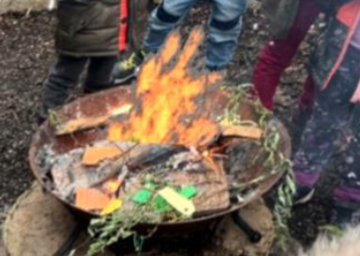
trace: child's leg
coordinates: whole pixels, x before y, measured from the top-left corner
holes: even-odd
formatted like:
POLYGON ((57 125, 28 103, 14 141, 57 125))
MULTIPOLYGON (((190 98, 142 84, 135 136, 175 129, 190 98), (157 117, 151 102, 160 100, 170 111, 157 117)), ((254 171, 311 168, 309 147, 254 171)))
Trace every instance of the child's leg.
POLYGON ((345 159, 343 159, 343 163, 340 165, 338 170, 341 176, 340 183, 334 191, 335 204, 341 206, 351 208, 360 208, 360 112, 360 105, 354 108, 358 113, 353 117, 352 128, 353 137, 351 143, 349 147, 344 154, 345 159))
POLYGON ((88 72, 84 87, 84 91, 88 93, 96 92, 102 90, 106 89, 112 86, 112 72, 117 61, 117 56, 110 56, 108 57, 96 57, 90 58, 90 64, 89 62, 88 72))
POLYGON ((59 54, 57 61, 53 66, 47 79, 44 84, 42 103, 42 109, 40 115, 41 118, 46 118, 49 110, 59 107, 65 103, 69 96, 68 91, 71 89, 75 88, 79 80, 81 74, 84 69, 88 59, 86 58, 78 58, 60 55, 59 54))
MULTIPOLYGON (((310 27, 318 16, 320 12, 319 8, 309 0, 301 0, 296 19, 286 38, 269 42, 263 49, 259 55, 253 74, 252 81, 263 104, 267 109, 272 109, 273 105, 273 99, 282 74, 291 64, 291 62, 299 47, 299 46, 304 39, 310 27)), ((306 93, 313 95, 312 88, 306 87, 309 91, 306 93)))
POLYGON ((179 21, 184 15, 198 0, 163 0, 161 4, 151 13, 149 20, 149 29, 146 35, 145 39, 143 43, 143 49, 148 52, 156 52, 161 47, 169 32, 176 26, 179 21))
POLYGON ((313 109, 315 86, 314 82, 311 76, 308 76, 303 86, 302 94, 298 102, 298 106, 294 108, 291 119, 292 125, 292 146, 295 152, 296 151, 301 139, 302 134, 304 130, 306 124, 311 117, 313 109))
POLYGON ((338 149, 338 145, 342 142, 344 132, 350 125, 355 105, 349 102, 357 86, 359 77, 357 73, 360 68, 359 61, 353 61, 350 56, 357 56, 358 53, 350 51, 335 76, 326 90, 322 91, 317 87, 313 116, 307 124, 303 135, 299 151, 295 155, 293 163, 294 167, 296 182, 299 186, 312 187, 318 180, 320 173, 324 168, 334 151, 338 149))
POLYGON ((301 107, 308 108, 312 108, 314 100, 315 86, 314 82, 311 76, 309 75, 306 79, 304 84, 301 96, 299 99, 299 106, 301 107))
MULTIPOLYGON (((359 223, 358 215, 360 207, 360 135, 360 113, 357 113, 356 120, 353 116, 353 122, 352 129, 353 137, 350 146, 346 151, 342 153, 343 158, 341 163, 336 166, 340 176, 340 180, 338 185, 334 190, 333 194, 334 200, 334 206, 331 212, 331 223, 341 228, 348 226, 350 224, 359 223)), ((354 109, 358 108, 356 111, 360 112, 360 104, 354 109)))
POLYGON ((221 69, 230 63, 233 52, 237 44, 242 27, 242 16, 246 8, 248 0, 214 0, 214 9, 209 22, 209 35, 206 46, 207 52, 207 67, 211 69, 221 69))

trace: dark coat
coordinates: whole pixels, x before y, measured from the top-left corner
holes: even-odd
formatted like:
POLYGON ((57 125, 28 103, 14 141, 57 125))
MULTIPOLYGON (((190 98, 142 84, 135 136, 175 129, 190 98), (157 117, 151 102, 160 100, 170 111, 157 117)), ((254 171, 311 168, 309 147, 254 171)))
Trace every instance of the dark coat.
POLYGON ((119 21, 120 0, 60 0, 58 6, 57 12, 58 22, 55 39, 55 43, 58 53, 70 56, 93 57, 100 57, 117 55, 118 51, 119 21))
POLYGON ((275 39, 282 39, 286 37, 295 20, 297 13, 299 5, 300 0, 265 0, 263 4, 263 10, 270 22, 270 32, 274 40, 275 39))
MULTIPOLYGON (((286 37, 296 18, 299 6, 301 0, 265 0, 263 4, 263 9, 267 17, 270 21, 270 32, 274 40, 275 39, 282 39, 286 37)), ((319 6, 320 9, 325 13, 329 15, 336 13, 337 9, 349 0, 310 0, 319 6)))
MULTIPOLYGON (((324 35, 319 39, 319 43, 311 58, 311 63, 310 68, 314 81, 325 89, 333 78, 344 59, 349 48, 353 31, 354 31, 360 20, 360 0, 348 0, 346 4, 343 3, 342 7, 337 6, 338 10, 336 14, 332 18, 324 35)), ((352 98, 352 102, 360 102, 360 85, 352 98)))

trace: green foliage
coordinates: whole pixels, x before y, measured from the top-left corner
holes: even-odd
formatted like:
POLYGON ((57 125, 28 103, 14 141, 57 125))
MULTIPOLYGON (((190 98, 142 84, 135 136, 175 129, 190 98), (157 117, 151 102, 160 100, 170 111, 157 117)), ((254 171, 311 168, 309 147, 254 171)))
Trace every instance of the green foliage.
POLYGON ((339 238, 343 236, 344 235, 344 231, 342 230, 338 227, 333 225, 325 225, 320 227, 319 226, 319 230, 323 232, 327 233, 331 235, 339 238))
MULTIPOLYGON (((241 86, 237 86, 239 87, 235 87, 231 88, 231 96, 230 101, 227 108, 225 110, 223 115, 219 117, 217 121, 220 122, 224 122, 228 123, 232 125, 247 125, 251 126, 258 127, 258 124, 256 122, 248 120, 242 120, 240 114, 239 116, 239 111, 243 100, 247 98, 247 94, 243 87, 241 86)), ((229 90, 228 87, 227 90, 229 90)))
MULTIPOLYGON (((249 100, 248 95, 246 91, 249 85, 240 85, 232 90, 232 97, 229 106, 221 120, 236 125, 241 125, 248 124, 254 126, 260 127, 266 130, 266 135, 262 138, 261 145, 266 153, 267 157, 264 163, 271 171, 266 174, 255 179, 246 184, 239 184, 235 185, 237 190, 241 191, 243 187, 247 187, 253 184, 258 184, 266 180, 270 176, 285 171, 284 178, 284 182, 278 187, 277 196, 277 202, 275 206, 274 212, 278 242, 281 249, 285 250, 292 239, 287 224, 288 219, 291 217, 291 210, 293 205, 292 198, 296 190, 293 174, 291 166, 292 164, 290 160, 283 155, 280 146, 281 138, 278 130, 274 123, 271 121, 272 113, 263 107, 261 103, 258 99, 251 99, 252 104, 255 106, 255 110, 258 117, 257 122, 247 121, 242 120, 239 116, 239 111, 241 103, 245 100, 249 100)), ((255 157, 254 162, 260 159, 256 158, 255 157)))
POLYGON ((270 126, 268 130, 268 133, 263 144, 265 149, 268 153, 268 157, 265 164, 272 168, 272 170, 276 172, 280 172, 285 171, 284 178, 283 176, 284 182, 278 187, 277 194, 277 198, 274 211, 273 213, 275 218, 276 223, 277 243, 280 248, 285 251, 289 245, 292 240, 289 229, 287 224, 288 220, 291 216, 291 212, 293 204, 293 196, 296 191, 296 186, 294 180, 293 172, 291 167, 292 165, 291 161, 284 156, 280 149, 280 136, 278 132, 275 128, 270 126))
POLYGON ((142 245, 145 239, 151 236, 156 231, 154 230, 146 236, 139 236, 134 228, 139 224, 144 223, 159 223, 165 215, 168 222, 178 222, 186 219, 186 217, 182 216, 174 209, 163 200, 159 204, 159 197, 157 193, 158 190, 169 185, 162 182, 157 182, 153 176, 149 174, 143 174, 143 188, 139 191, 142 193, 146 190, 146 200, 141 196, 139 200, 139 192, 129 196, 124 204, 124 207, 115 212, 111 215, 93 219, 90 224, 88 231, 93 239, 93 242, 90 246, 87 256, 91 256, 103 251, 109 246, 120 240, 133 237, 134 241, 134 246, 137 251, 141 251, 142 245), (133 203, 135 197, 137 203, 133 203))
POLYGON ((292 171, 288 171, 285 175, 285 182, 278 187, 277 194, 277 200, 274 211, 274 215, 276 222, 277 245, 284 251, 286 251, 292 240, 289 229, 287 224, 288 220, 291 216, 291 211, 293 204, 292 197, 295 192, 295 185, 294 180, 292 175, 292 171))
POLYGON ((96 253, 104 251, 107 247, 115 243, 121 239, 125 239, 130 237, 136 235, 136 232, 131 229, 139 223, 147 221, 146 217, 142 214, 142 210, 140 206, 135 206, 133 210, 129 211, 120 210, 109 216, 105 216, 101 218, 95 219, 91 221, 89 229, 89 234, 94 238, 94 242, 91 244, 87 255, 90 256, 95 255, 96 253))

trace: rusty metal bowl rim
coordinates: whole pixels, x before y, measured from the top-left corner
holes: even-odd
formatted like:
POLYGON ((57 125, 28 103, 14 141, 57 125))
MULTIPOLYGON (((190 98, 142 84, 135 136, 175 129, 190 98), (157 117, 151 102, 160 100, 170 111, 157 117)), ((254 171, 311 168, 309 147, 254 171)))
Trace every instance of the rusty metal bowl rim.
MULTIPOLYGON (((233 205, 228 209, 219 212, 204 216, 197 217, 183 221, 179 222, 148 223, 140 223, 139 225, 162 227, 170 227, 185 224, 194 224, 196 223, 214 220, 234 212, 240 209, 245 206, 249 203, 261 197, 277 183, 283 175, 285 170, 282 170, 275 174, 269 175, 268 180, 267 185, 261 190, 249 197, 244 202, 233 205)), ((49 125, 49 121, 45 121, 39 128, 33 137, 30 145, 29 156, 29 160, 31 169, 34 175, 43 188, 49 193, 66 206, 73 210, 83 216, 86 215, 90 218, 98 217, 98 215, 87 212, 81 209, 59 197, 46 185, 39 174, 41 172, 36 163, 36 144, 39 140, 40 134, 45 127, 49 125)), ((280 133, 285 143, 288 142, 285 146, 285 156, 289 158, 291 150, 290 140, 289 136, 283 124, 275 117, 272 118, 276 123, 278 127, 280 133)), ((99 93, 104 93, 114 91, 118 88, 101 92, 99 93)), ((83 101, 87 98, 92 96, 91 95, 79 99, 83 101)), ((69 105, 73 104, 77 101, 67 104, 69 105)))

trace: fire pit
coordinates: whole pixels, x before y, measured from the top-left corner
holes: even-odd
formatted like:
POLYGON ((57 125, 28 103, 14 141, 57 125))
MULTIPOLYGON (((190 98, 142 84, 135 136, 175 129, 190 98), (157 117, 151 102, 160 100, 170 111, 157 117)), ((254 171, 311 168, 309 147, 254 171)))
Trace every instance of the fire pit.
POLYGON ((30 164, 35 175, 44 188, 75 211, 88 218, 97 217, 124 208, 142 205, 148 201, 155 204, 154 209, 161 211, 151 223, 138 223, 137 227, 144 227, 148 230, 157 227, 158 231, 186 230, 201 224, 206 224, 235 211, 261 196, 279 180, 286 168, 282 161, 290 156, 290 141, 286 130, 278 120, 264 113, 260 106, 242 94, 220 87, 221 75, 214 73, 192 74, 189 66, 203 38, 202 32, 195 28, 181 54, 179 34, 172 34, 160 54, 149 58, 144 65, 133 88, 126 86, 105 91, 82 98, 66 106, 53 114, 34 136, 30 150, 30 164), (90 195, 97 199, 86 201, 90 195), (104 207, 98 207, 100 200, 104 207))

